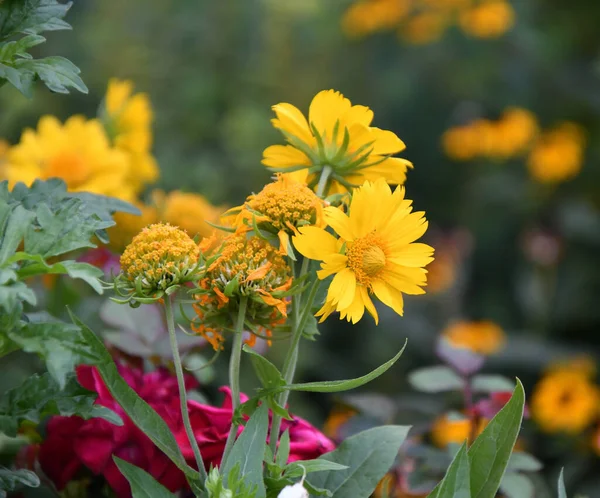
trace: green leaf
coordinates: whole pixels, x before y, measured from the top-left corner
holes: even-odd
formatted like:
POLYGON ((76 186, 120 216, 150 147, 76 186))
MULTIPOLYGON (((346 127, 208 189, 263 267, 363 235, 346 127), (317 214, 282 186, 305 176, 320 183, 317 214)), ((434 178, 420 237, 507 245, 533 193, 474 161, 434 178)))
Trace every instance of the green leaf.
POLYGON ((267 432, 269 423, 267 406, 263 403, 254 413, 247 423, 243 431, 234 444, 221 473, 225 478, 225 485, 227 485, 229 475, 234 465, 239 464, 240 468, 240 475, 244 477, 244 482, 247 487, 256 487, 257 491, 256 498, 266 498, 266 492, 263 480, 263 473, 262 464, 265 451, 267 432))
POLYGON ((517 385, 510 400, 497 414, 474 442, 468 452, 471 468, 471 494, 473 498, 494 498, 499 487, 520 429, 525 402, 525 393, 521 383, 517 378, 517 385))
POLYGON ((115 413, 105 407, 94 404, 97 394, 85 389, 78 383, 74 374, 68 376, 63 390, 48 372, 41 375, 36 374, 30 377, 21 385, 4 393, 0 399, 0 431, 10 437, 15 437, 22 422, 26 420, 37 424, 41 422, 43 418, 52 415, 61 415, 66 416, 77 415, 85 419, 96 417, 102 417, 116 425, 123 425, 121 418, 115 413))
POLYGON ((25 469, 11 470, 0 466, 0 496, 6 496, 7 491, 14 491, 23 486, 32 487, 34 488, 39 487, 40 483, 39 477, 31 471, 25 469))
POLYGON ((328 471, 339 471, 347 469, 349 466, 323 459, 315 459, 313 460, 301 460, 290 463, 285 469, 285 477, 292 479, 303 476, 305 474, 328 471))
POLYGON ((472 387, 475 392, 495 392, 510 391, 514 388, 511 380, 501 375, 489 375, 481 374, 479 375, 475 375, 472 380, 472 387))
POLYGON ((161 484, 155 480, 152 476, 142 469, 113 455, 113 460, 121 472, 125 476, 131 487, 131 493, 133 498, 174 498, 177 497, 161 484))
POLYGON ((65 29, 60 21, 64 17, 71 6, 71 2, 67 3, 60 3, 55 0, 4 0, 0 5, 0 40, 18 32, 25 33, 38 33, 45 30, 65 29))
POLYGON ((433 393, 452 391, 460 391, 464 385, 464 381, 455 371, 448 367, 444 366, 435 366, 418 369, 410 373, 408 377, 409 382, 414 389, 422 392, 433 393))
POLYGON ((407 436, 410 427, 400 426, 384 426, 370 429, 350 437, 343 441, 337 449, 318 458, 347 466, 347 469, 316 473, 310 480, 311 485, 331 491, 334 498, 363 498, 369 496, 394 462, 400 447, 407 436))
POLYGON ((4 264, 8 258, 12 256, 16 251, 24 236, 28 228, 35 217, 33 213, 18 205, 13 209, 10 207, 6 201, 0 200, 0 265, 4 264))
POLYGON ((369 373, 361 377, 345 380, 327 381, 293 384, 286 385, 278 390, 306 391, 315 392, 337 392, 349 390, 363 385, 380 376, 392 367, 398 360, 402 354, 406 346, 406 341, 401 350, 390 360, 369 373))
POLYGON ((39 354, 44 360, 49 372, 61 388, 65 386, 67 374, 73 371, 75 366, 79 364, 95 364, 102 358, 90 346, 86 341, 80 329, 72 324, 56 321, 30 321, 17 331, 8 332, 8 337, 27 352, 39 354))
POLYGON ((275 459, 275 464, 282 468, 286 466, 289 457, 290 449, 290 439, 289 430, 286 429, 280 438, 275 459))
POLYGON ((557 489, 558 494, 558 498, 567 498, 567 494, 566 489, 564 482, 564 468, 561 468, 561 469, 558 480, 557 489))
POLYGON ((244 345, 242 350, 250 356, 251 363, 257 376, 264 388, 273 388, 285 385, 285 381, 276 366, 267 359, 246 345, 244 345))
POLYGON ((512 453, 509 460, 507 470, 529 472, 536 472, 542 469, 543 465, 539 460, 532 455, 521 451, 517 451, 512 453))
POLYGON ((471 498, 470 485, 470 467, 466 443, 463 443, 450 465, 443 479, 427 498, 471 498))
POLYGON ((31 73, 41 79, 50 90, 57 93, 68 94, 70 88, 74 88, 85 94, 88 94, 88 88, 79 76, 80 70, 74 64, 64 57, 58 56, 52 56, 41 59, 19 59, 14 62, 14 67, 19 70, 31 73))
POLYGON ((535 488, 533 483, 529 477, 523 474, 517 473, 506 473, 503 477, 499 488, 503 496, 507 498, 534 498, 535 492, 535 488))
POLYGON ((81 330, 87 344, 100 359, 96 365, 107 387, 116 401, 139 429, 147 435, 160 450, 164 453, 189 477, 195 480, 198 476, 198 472, 188 465, 182 455, 176 440, 165 422, 121 377, 111 356, 100 339, 80 320, 68 309, 72 320, 81 330))

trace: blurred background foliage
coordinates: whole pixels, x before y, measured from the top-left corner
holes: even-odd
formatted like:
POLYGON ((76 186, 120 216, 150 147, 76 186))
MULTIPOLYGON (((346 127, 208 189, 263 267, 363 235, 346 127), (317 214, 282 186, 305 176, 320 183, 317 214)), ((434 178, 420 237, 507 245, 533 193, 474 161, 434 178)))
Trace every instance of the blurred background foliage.
MULTIPOLYGON (((403 156, 415 162, 405 187, 417 210, 425 210, 431 226, 426 240, 436 248, 436 261, 430 268, 431 283, 427 296, 408 299, 403 319, 382 308, 379 328, 366 318, 355 326, 329 318, 317 342, 304 344, 299 375, 304 380, 353 377, 385 360, 409 338, 408 348, 398 367, 370 388, 389 395, 392 402, 425 406, 432 401, 410 392, 405 374, 416 367, 435 363, 435 343, 441 331, 455 319, 494 321, 509 337, 503 350, 487 360, 486 370, 522 378, 530 393, 542 371, 553 361, 586 352, 596 362, 600 348, 600 167, 600 31, 600 3, 594 0, 514 0, 514 18, 501 36, 477 39, 452 22, 428 43, 406 41, 401 23, 360 36, 343 29, 342 19, 353 2, 346 0, 126 0, 76 0, 67 18, 75 30, 53 33, 39 54, 61 53, 80 67, 90 94, 55 95, 38 88, 31 102, 9 87, 0 92, 0 136, 16 144, 24 127, 35 127, 41 115, 52 114, 63 120, 74 114, 95 115, 111 77, 133 80, 137 91, 148 92, 154 111, 154 153, 161 170, 159 189, 198 192, 217 205, 240 205, 249 193, 259 191, 271 175, 260 163, 263 148, 283 141, 270 124, 272 104, 290 102, 305 112, 312 97, 322 89, 335 88, 357 104, 368 105, 375 113, 375 126, 394 131, 408 146, 403 156), (528 173, 526 154, 507 158, 476 156, 464 162, 446 155, 442 138, 447 130, 481 120, 499 121, 505 109, 516 106, 533 112, 540 129, 547 130, 565 121, 579 124, 586 137, 577 175, 564 181, 540 182, 528 173)), ((100 297, 79 301, 78 291, 66 288, 49 299, 77 304, 93 319, 100 297)), ((533 433, 530 444, 550 462, 561 462, 565 442, 540 442, 533 433)), ((333 403, 329 397, 313 395, 297 411, 324 418, 333 403)), ((583 474, 599 462, 572 442, 566 446, 586 461, 567 476, 583 474)), ((272 355, 281 355, 283 347, 275 343, 272 355)))

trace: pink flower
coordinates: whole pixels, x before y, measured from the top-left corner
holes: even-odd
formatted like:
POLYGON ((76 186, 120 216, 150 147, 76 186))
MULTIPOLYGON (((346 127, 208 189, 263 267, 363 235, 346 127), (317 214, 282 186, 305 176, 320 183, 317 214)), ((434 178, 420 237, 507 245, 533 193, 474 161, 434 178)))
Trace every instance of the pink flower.
MULTIPOLYGON (((490 393, 489 397, 482 399, 475 404, 474 409, 475 414, 480 417, 491 419, 503 408, 510 399, 513 393, 509 391, 499 391, 490 393)), ((529 410, 526 404, 524 411, 524 417, 529 418, 529 410)))
MULTIPOLYGON (((119 498, 131 496, 129 485, 111 458, 115 455, 147 471, 158 481, 173 492, 188 488, 183 473, 133 423, 112 397, 96 368, 81 365, 77 371, 79 382, 87 389, 98 393, 97 403, 111 409, 121 416, 125 425, 120 427, 100 418, 84 420, 76 416, 68 417, 58 416, 52 417, 47 426, 47 436, 39 450, 39 463, 46 474, 54 483, 60 491, 84 469, 103 476, 119 498)), ((165 369, 146 374, 120 364, 119 371, 125 381, 163 418, 176 439, 184 457, 190 465, 195 467, 194 456, 182 423, 176 378, 165 369)), ((206 466, 219 465, 221 460, 232 419, 232 402, 230 388, 222 387, 225 397, 223 404, 219 408, 189 400, 188 406, 192 427, 206 466)), ((314 458, 335 448, 334 443, 306 421, 295 416, 292 421, 283 421, 282 430, 290 430, 290 462, 314 458)), ((194 388, 196 383, 189 375, 186 379, 186 389, 194 388)), ((242 393, 239 401, 244 402, 249 398, 242 393)), ((240 426, 238 434, 244 430, 240 426)))
POLYGON ((78 261, 88 263, 99 268, 104 272, 106 276, 117 275, 120 271, 119 255, 114 253, 105 247, 98 247, 96 248, 92 248, 87 251, 78 258, 78 261))

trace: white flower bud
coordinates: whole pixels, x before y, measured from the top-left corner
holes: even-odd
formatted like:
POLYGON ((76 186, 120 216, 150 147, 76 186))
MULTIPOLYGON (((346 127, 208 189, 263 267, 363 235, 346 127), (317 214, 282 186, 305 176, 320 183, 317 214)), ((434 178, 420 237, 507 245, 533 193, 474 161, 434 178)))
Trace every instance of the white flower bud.
POLYGON ((291 486, 287 486, 279 493, 278 498, 309 498, 309 494, 307 490, 303 487, 303 482, 299 482, 291 486))

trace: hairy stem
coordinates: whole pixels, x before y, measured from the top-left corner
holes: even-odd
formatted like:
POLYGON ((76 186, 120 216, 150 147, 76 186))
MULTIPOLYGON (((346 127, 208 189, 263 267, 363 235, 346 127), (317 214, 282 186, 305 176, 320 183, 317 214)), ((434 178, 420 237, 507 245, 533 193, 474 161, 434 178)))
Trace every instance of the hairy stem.
POLYGON ((183 423, 189 442, 194 454, 200 476, 202 483, 206 480, 207 476, 200 450, 192 429, 187 404, 187 397, 183 370, 177 342, 171 299, 169 296, 165 296, 164 301, 165 305, 166 319, 175 370, 178 384, 181 409, 183 423))
POLYGON ((243 344, 243 338, 244 324, 247 306, 247 297, 243 296, 240 300, 238 314, 235 326, 234 337, 229 367, 229 375, 232 400, 232 422, 224 450, 221 464, 221 468, 223 468, 236 438, 239 424, 234 418, 235 413, 240 404, 240 372, 241 356, 243 344))

